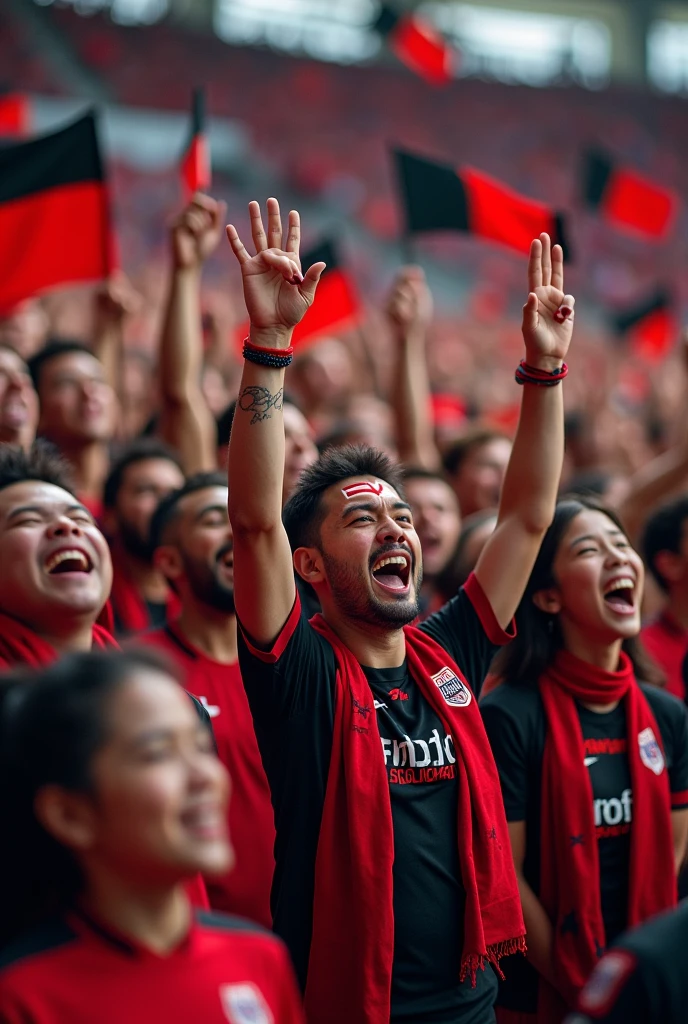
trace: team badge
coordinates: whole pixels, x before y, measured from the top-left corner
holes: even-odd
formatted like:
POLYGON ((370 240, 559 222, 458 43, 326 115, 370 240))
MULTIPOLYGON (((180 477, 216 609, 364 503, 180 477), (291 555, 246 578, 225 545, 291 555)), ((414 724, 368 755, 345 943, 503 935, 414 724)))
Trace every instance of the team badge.
POLYGON ((612 950, 603 957, 595 968, 579 999, 579 1006, 581 1010, 595 1017, 608 1013, 612 1007, 622 987, 636 966, 636 959, 631 953, 623 950, 612 950))
POLYGON ((649 727, 638 733, 639 752, 642 763, 653 772, 657 776, 661 775, 664 769, 665 765, 664 757, 660 746, 654 735, 653 729, 649 727))
POLYGON ((258 988, 252 983, 228 984, 220 987, 220 996, 224 1013, 230 1024, 274 1024, 274 1017, 258 988))
POLYGON ((471 691, 467 685, 459 679, 457 675, 448 667, 443 667, 441 671, 431 676, 431 678, 439 690, 446 703, 451 706, 460 707, 466 707, 472 702, 472 695, 471 691))

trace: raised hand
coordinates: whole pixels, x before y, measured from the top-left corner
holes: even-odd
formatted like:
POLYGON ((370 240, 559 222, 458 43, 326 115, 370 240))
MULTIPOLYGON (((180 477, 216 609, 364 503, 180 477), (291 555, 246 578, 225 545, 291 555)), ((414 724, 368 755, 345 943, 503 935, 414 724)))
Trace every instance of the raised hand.
POLYGON ((407 266, 400 269, 394 281, 387 303, 386 312, 393 325, 401 332, 424 332, 432 321, 433 309, 432 295, 426 281, 422 268, 417 266, 407 266))
POLYGON ((183 211, 172 223, 170 228, 172 248, 175 264, 178 269, 199 269, 207 258, 214 252, 220 240, 226 213, 226 204, 201 193, 196 193, 183 211))
POLYGON ((317 285, 325 265, 321 262, 311 266, 304 277, 301 272, 299 255, 300 241, 300 218, 296 210, 289 213, 286 243, 283 249, 283 233, 279 204, 275 198, 267 200, 268 232, 264 230, 259 203, 254 201, 249 204, 252 238, 257 255, 251 257, 241 241, 233 224, 228 225, 226 231, 229 242, 241 268, 244 297, 253 332, 259 332, 262 341, 287 344, 293 328, 299 323, 314 300, 317 285))
POLYGON ((130 316, 138 312, 142 304, 142 298, 123 272, 118 271, 99 288, 95 295, 97 315, 100 321, 119 325, 130 316))
POLYGON ((567 353, 572 336, 575 300, 573 296, 564 293, 563 250, 559 244, 552 247, 549 235, 544 233, 531 244, 528 268, 528 279, 529 295, 523 310, 522 330, 526 349, 526 364, 549 369, 560 366, 567 353))

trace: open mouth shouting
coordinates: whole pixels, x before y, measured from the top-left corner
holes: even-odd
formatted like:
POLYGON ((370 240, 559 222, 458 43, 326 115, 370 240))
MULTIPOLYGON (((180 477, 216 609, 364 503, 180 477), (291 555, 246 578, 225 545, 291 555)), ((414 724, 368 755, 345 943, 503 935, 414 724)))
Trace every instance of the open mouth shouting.
POLYGON ((90 556, 83 548, 73 547, 64 547, 52 553, 46 560, 44 564, 44 570, 49 576, 67 575, 71 576, 78 575, 87 575, 94 569, 93 562, 90 556))
POLYGON ((627 575, 611 578, 603 589, 603 597, 606 604, 616 615, 632 615, 636 613, 635 579, 627 575))
POLYGON ((411 553, 401 550, 387 551, 382 555, 378 556, 373 565, 371 571, 374 582, 385 592, 399 596, 404 596, 408 594, 410 587, 411 565, 411 553))

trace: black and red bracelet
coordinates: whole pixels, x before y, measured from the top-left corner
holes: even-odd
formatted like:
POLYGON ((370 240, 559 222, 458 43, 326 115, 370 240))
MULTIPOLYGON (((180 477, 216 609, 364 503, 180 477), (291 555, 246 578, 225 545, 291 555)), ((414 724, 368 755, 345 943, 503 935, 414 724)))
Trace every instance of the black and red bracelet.
POLYGON ((285 368, 290 365, 293 360, 293 346, 283 349, 277 349, 259 346, 253 344, 248 336, 243 343, 243 358, 256 364, 280 369, 285 368))
POLYGON ((568 367, 566 363, 562 363, 560 367, 550 371, 532 367, 527 364, 522 360, 515 372, 515 379, 517 384, 521 385, 532 384, 538 386, 550 387, 555 386, 561 382, 568 374, 568 367))

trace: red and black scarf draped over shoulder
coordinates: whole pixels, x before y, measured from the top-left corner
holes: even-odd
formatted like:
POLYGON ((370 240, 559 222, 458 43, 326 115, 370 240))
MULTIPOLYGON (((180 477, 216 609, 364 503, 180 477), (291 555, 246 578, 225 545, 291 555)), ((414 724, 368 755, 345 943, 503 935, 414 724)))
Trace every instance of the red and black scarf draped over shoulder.
POLYGON ((546 983, 541 984, 537 1018, 540 1024, 557 1024, 573 1004, 606 945, 601 906, 598 850, 595 829, 592 784, 584 763, 585 751, 582 730, 575 702, 603 705, 622 700, 626 715, 628 760, 630 768, 633 804, 628 901, 629 928, 674 905, 677 897, 671 822, 671 798, 660 733, 651 708, 636 681, 629 657, 623 652, 617 672, 606 672, 562 650, 539 684, 547 721, 542 783, 540 899, 551 919, 554 930, 553 960, 562 996, 546 983))
MULTIPOLYGON (((46 667, 58 659, 58 652, 49 643, 20 621, 4 613, 0 613, 0 668, 18 665, 26 665, 33 668, 46 667)), ((96 623, 92 628, 93 649, 117 649, 118 645, 108 629, 96 623)))
MULTIPOLYGON (((393 886, 394 834, 388 781, 374 707, 373 695, 360 664, 319 614, 310 623, 333 647, 337 663, 333 744, 316 859, 312 938, 305 1000, 308 1024, 389 1024, 394 937, 393 886)), ((442 673, 469 695, 468 684, 447 651, 421 630, 411 626, 405 629, 407 663, 412 677, 454 741, 457 756, 458 784, 458 850, 466 899, 463 948, 456 979, 470 976, 475 984, 476 971, 508 954, 525 950, 525 931, 498 775, 477 704, 473 697, 463 706, 448 704, 433 676, 442 673)))

